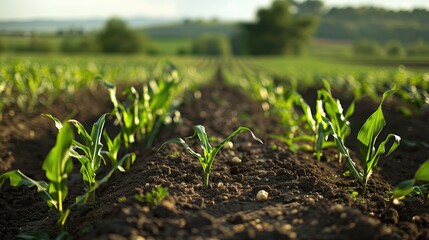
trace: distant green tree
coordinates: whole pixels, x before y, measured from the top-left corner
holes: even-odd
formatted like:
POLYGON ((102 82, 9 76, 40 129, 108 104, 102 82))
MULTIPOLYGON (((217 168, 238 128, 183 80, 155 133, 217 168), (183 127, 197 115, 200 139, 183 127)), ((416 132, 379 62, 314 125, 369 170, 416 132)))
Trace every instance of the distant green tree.
POLYGON ((245 32, 247 33, 247 43, 249 54, 269 54, 273 55, 278 54, 300 54, 311 38, 315 27, 317 23, 316 17, 298 16, 296 13, 296 8, 291 1, 283 0, 275 0, 269 9, 260 9, 257 13, 257 21, 258 22, 244 25, 245 32))
POLYGON ((386 43, 385 50, 386 54, 389 56, 393 57, 397 57, 405 55, 405 50, 401 43, 398 41, 388 41, 390 42, 386 43))
POLYGON ((83 52, 98 52, 100 51, 100 47, 97 42, 97 38, 98 36, 94 34, 88 34, 90 35, 86 35, 80 42, 80 50, 83 52))
POLYGON ((226 56, 231 54, 231 47, 228 38, 222 35, 203 34, 199 37, 193 42, 192 51, 195 54, 203 55, 226 56))
POLYGON ((92 35, 86 35, 88 36, 78 37, 63 37, 63 39, 60 45, 60 51, 63 52, 67 53, 80 52, 95 52, 99 51, 96 41, 95 37, 92 35))
POLYGON ((364 40, 360 40, 353 43, 353 51, 356 55, 369 56, 380 55, 382 51, 382 49, 380 45, 376 42, 371 40, 363 39, 364 40))
POLYGON ((137 32, 132 30, 128 28, 126 24, 123 20, 116 18, 112 18, 106 22, 105 26, 99 34, 97 38, 97 42, 99 43, 101 51, 107 53, 133 53, 137 52, 143 48, 140 38, 137 32))
POLYGON ((323 11, 323 2, 319 0, 306 0, 308 1, 298 2, 294 1, 295 6, 296 4, 297 9, 297 13, 298 15, 309 16, 321 15, 323 11))
POLYGON ((61 52, 70 53, 75 52, 79 52, 81 51, 80 46, 80 39, 73 37, 65 37, 61 42, 60 46, 60 50, 61 52))
POLYGON ((411 10, 407 9, 401 10, 394 10, 371 6, 361 6, 357 7, 334 7, 322 15, 319 28, 317 30, 316 35, 318 38, 350 40, 355 41, 362 39, 370 39, 376 41, 385 43, 394 39, 399 41, 403 44, 409 44, 413 43, 418 39, 429 39, 429 28, 426 26, 429 21, 429 10, 416 8, 411 10))

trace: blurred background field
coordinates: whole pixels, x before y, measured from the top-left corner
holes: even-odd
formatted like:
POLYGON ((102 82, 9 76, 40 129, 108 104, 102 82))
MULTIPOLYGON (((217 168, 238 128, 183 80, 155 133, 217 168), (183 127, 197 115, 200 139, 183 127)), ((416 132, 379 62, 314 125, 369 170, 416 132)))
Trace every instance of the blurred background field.
POLYGON ((287 74, 291 71, 319 72, 328 73, 368 71, 372 68, 381 69, 396 69, 400 66, 418 72, 426 72, 429 66, 429 18, 428 3, 416 0, 405 3, 393 1, 382 5, 375 1, 368 1, 357 4, 352 1, 321 1, 317 0, 297 1, 288 0, 276 1, 263 1, 237 2, 228 4, 223 1, 205 7, 194 1, 187 1, 180 5, 177 1, 167 0, 156 3, 143 1, 103 4, 98 11, 90 9, 88 3, 73 3, 53 4, 51 14, 46 9, 51 0, 43 0, 38 5, 17 1, 6 0, 0 3, 1 12, 0 25, 0 54, 3 61, 21 57, 36 60, 70 58, 85 61, 89 59, 116 60, 122 56, 137 61, 153 61, 165 59, 174 59, 178 64, 191 58, 194 63, 206 57, 220 58, 241 57, 254 61, 276 74, 287 74), (86 9, 81 13, 75 11, 79 4, 86 9), (16 10, 14 15, 10 14, 10 10, 16 10), (64 17, 57 16, 62 12, 64 17))

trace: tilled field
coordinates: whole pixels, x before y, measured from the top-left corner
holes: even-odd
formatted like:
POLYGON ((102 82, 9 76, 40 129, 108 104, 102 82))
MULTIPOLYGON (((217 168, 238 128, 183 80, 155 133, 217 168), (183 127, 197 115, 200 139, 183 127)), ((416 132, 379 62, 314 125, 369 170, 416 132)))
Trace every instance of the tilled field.
MULTIPOLYGON (((97 190, 97 200, 71 212, 65 228, 75 239, 429 239, 429 208, 418 198, 411 198, 386 210, 388 194, 398 182, 412 177, 419 165, 428 158, 429 149, 423 147, 402 145, 390 156, 381 160, 379 169, 371 177, 367 195, 354 197, 351 192, 359 191, 357 183, 352 179, 343 175, 345 168, 334 161, 336 150, 326 150, 324 161, 318 162, 313 154, 304 152, 292 153, 285 144, 271 137, 272 133, 284 132, 275 117, 267 117, 258 103, 248 97, 238 89, 225 85, 218 76, 213 83, 201 89, 202 99, 188 99, 180 108, 183 123, 163 128, 151 150, 134 149, 137 155, 136 163, 125 173, 116 172, 108 182, 97 190), (200 163, 177 144, 169 144, 156 151, 165 140, 174 137, 185 137, 193 134, 193 126, 199 124, 204 125, 209 136, 225 138, 239 126, 248 126, 265 144, 254 141, 249 133, 244 132, 234 138, 232 149, 222 149, 214 163, 209 189, 203 188, 203 175, 200 163), (134 194, 142 195, 160 185, 167 189, 170 195, 157 206, 150 207, 135 200, 134 194), (256 201, 256 192, 263 189, 269 193, 267 201, 256 201), (235 157, 241 158, 241 163, 231 160, 235 157)), ((45 179, 41 166, 46 154, 55 142, 56 130, 49 119, 39 116, 28 118, 18 112, 10 112, 0 129, 0 171, 18 169, 35 179, 45 179)), ((44 230, 56 236, 55 215, 38 196, 36 190, 23 187, 14 188, 6 184, 0 190, 0 239, 12 239, 21 231, 44 230)), ((53 108, 42 110, 64 119, 77 107, 78 113, 74 118, 90 126, 102 113, 111 111, 107 91, 94 94, 87 93, 77 96, 78 102, 59 101, 53 108)), ((426 140, 429 135, 428 121, 424 117, 406 118, 395 111, 393 102, 387 102, 384 113, 388 124, 385 131, 396 133, 404 139, 426 140)), ((378 105, 366 98, 358 102, 352 125, 360 126, 378 105)), ((69 200, 82 191, 78 167, 75 163, 75 169, 70 178, 69 200)), ((197 147, 197 142, 191 140, 191 147, 197 147)), ((349 139, 356 136, 356 128, 349 139)), ((110 118, 108 127, 113 129, 110 118)), ((312 96, 310 91, 304 95, 312 96)))

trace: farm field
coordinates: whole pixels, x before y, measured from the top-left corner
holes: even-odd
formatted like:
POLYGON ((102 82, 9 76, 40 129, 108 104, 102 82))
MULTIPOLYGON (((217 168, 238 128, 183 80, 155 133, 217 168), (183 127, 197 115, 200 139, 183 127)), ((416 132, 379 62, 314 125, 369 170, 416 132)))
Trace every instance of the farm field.
POLYGON ((20 234, 37 232, 39 238, 110 239, 429 239, 428 170, 426 162, 429 158, 429 73, 423 65, 401 66, 390 64, 374 67, 367 64, 335 61, 327 58, 257 58, 171 57, 125 56, 44 56, 24 55, 0 56, 0 70, 2 119, 0 129, 0 207, 0 239, 14 239, 20 234), (374 147, 378 147, 387 137, 384 153, 369 174, 365 175, 364 156, 360 155, 361 127, 381 105, 385 124, 374 147), (242 131, 220 150, 212 165, 206 166, 196 158, 197 153, 214 147, 241 126, 248 127, 252 132, 242 131), (418 175, 422 177, 412 184, 420 188, 402 188, 408 195, 399 201, 393 199, 392 193, 397 185, 418 175), (204 125, 211 148, 200 134, 191 139, 196 125, 204 125), (29 178, 50 183, 49 187, 38 181, 39 186, 18 174, 8 177, 5 173, 18 169, 29 178), (54 179, 47 172, 51 158, 58 161, 54 179), (336 117, 344 121, 341 129, 331 128, 336 117), (397 138, 389 138, 391 133, 400 136, 400 145, 394 148, 397 138), (40 114, 49 114, 61 121, 62 127, 51 118, 40 114), (117 136, 120 142, 115 154, 113 143, 117 136), (389 89, 395 89, 391 96, 382 97, 389 89), (59 148, 63 151, 58 158, 53 157, 59 148), (344 138, 335 142, 333 134, 344 138), (180 137, 189 145, 177 143, 180 137), (79 125, 89 132, 86 137, 79 125), (328 105, 329 100, 334 99, 334 105, 328 105), (355 175, 350 164, 358 170, 355 175))

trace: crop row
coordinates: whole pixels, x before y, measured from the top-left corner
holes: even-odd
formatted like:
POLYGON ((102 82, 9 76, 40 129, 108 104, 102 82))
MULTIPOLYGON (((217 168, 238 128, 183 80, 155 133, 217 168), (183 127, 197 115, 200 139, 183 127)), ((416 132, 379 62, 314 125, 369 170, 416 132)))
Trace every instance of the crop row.
POLYGON ((254 79, 264 85, 270 85, 277 86, 281 83, 287 84, 296 90, 304 91, 308 88, 319 88, 323 87, 325 81, 329 82, 334 91, 339 92, 344 92, 352 96, 356 99, 367 96, 378 102, 383 92, 394 87, 398 90, 396 94, 407 106, 400 106, 400 111, 409 116, 429 110, 429 73, 422 71, 411 71, 402 66, 395 68, 379 68, 359 66, 353 66, 345 64, 326 62, 318 60, 306 59, 295 60, 278 58, 234 58, 224 62, 224 70, 228 70, 226 74, 234 74, 234 82, 244 79, 239 85, 253 85, 253 81, 247 82, 248 79, 254 79))
MULTIPOLYGON (((91 201, 96 201, 95 192, 99 186, 105 183, 116 170, 125 171, 132 167, 136 157, 132 150, 137 147, 150 148, 161 127, 172 123, 176 123, 181 119, 176 107, 191 93, 192 100, 198 100, 198 86, 208 79, 208 75, 201 75, 193 68, 186 68, 184 72, 180 72, 170 63, 150 65, 137 69, 130 67, 128 74, 121 75, 126 79, 138 78, 144 80, 137 86, 126 87, 121 96, 117 91, 118 74, 113 72, 127 72, 121 67, 99 69, 97 65, 90 72, 84 67, 76 67, 76 72, 72 72, 73 66, 52 65, 48 66, 26 63, 15 63, 3 69, 6 86, 5 97, 31 95, 27 92, 19 92, 15 76, 27 74, 24 83, 35 84, 34 91, 48 96, 52 96, 51 102, 60 94, 65 92, 71 95, 78 89, 91 87, 102 82, 108 91, 113 107, 111 114, 102 114, 88 132, 79 121, 73 119, 61 121, 53 115, 45 114, 59 130, 55 145, 46 157, 43 166, 48 182, 34 180, 18 170, 3 173, 0 177, 0 186, 8 180, 12 186, 36 187, 39 194, 52 210, 57 212, 60 237, 68 237, 64 229, 70 211, 91 201), (65 206, 68 189, 68 177, 76 161, 79 166, 85 191, 75 199, 73 203, 65 206), (112 116, 120 132, 115 136, 109 136, 104 127, 107 116, 112 116), (106 171, 101 171, 102 166, 111 167, 106 171), (72 77, 63 77, 61 72, 65 75, 71 74, 72 77), (73 77, 74 73, 83 78, 73 77), (63 69, 57 73, 53 69, 63 69), (102 172, 106 174, 100 178, 102 172)), ((411 94, 410 88, 415 87, 422 102, 411 114, 421 111, 426 106, 427 82, 426 76, 404 77, 398 80, 373 85, 373 82, 354 77, 355 81, 335 82, 337 89, 353 89, 353 98, 346 109, 340 101, 333 97, 332 80, 326 79, 306 86, 323 86, 318 91, 315 110, 306 102, 299 92, 303 84, 296 79, 290 81, 274 77, 242 60, 227 62, 223 68, 223 73, 228 83, 238 86, 261 102, 261 106, 267 113, 279 116, 281 126, 287 131, 273 136, 282 140, 294 151, 306 150, 314 151, 317 160, 321 160, 323 148, 334 147, 338 152, 338 161, 346 163, 347 171, 361 187, 363 195, 366 191, 369 179, 381 156, 390 155, 399 145, 401 137, 390 133, 380 144, 377 140, 386 123, 383 113, 383 103, 394 94, 401 97, 405 94, 411 94), (362 168, 357 165, 344 141, 351 133, 349 118, 354 112, 356 101, 364 94, 368 94, 381 103, 376 111, 368 118, 359 131, 357 138, 361 151, 360 160, 362 168)), ((193 137, 197 137, 203 151, 201 155, 189 147, 183 138, 168 139, 165 143, 179 143, 193 156, 199 160, 204 173, 204 185, 208 187, 213 163, 219 150, 238 134, 244 131, 250 131, 255 140, 262 142, 247 127, 240 127, 213 148, 203 126, 197 125, 193 137)), ((429 182, 429 162, 425 162, 417 171, 413 179, 407 180, 397 186, 391 195, 391 200, 402 198, 410 194, 419 194, 427 200, 429 189, 423 182, 429 182)), ((155 204, 168 194, 162 187, 158 187, 143 197, 136 198, 149 204, 155 204)), ((220 63, 212 59, 205 59, 198 66, 201 71, 220 63)), ((38 95, 32 108, 45 104, 38 95)), ((33 93, 29 86, 21 88, 33 93)), ((30 101, 23 110, 29 111, 30 101)), ((15 103, 19 106, 16 98, 15 103)))
MULTIPOLYGON (((162 77, 163 69, 166 64, 162 61, 130 62, 122 60, 115 60, 105 61, 101 59, 95 59, 87 61, 70 59, 35 61, 31 59, 3 57, 0 60, 0 110, 3 114, 7 108, 19 109, 23 113, 27 115, 32 115, 39 107, 50 107, 59 96, 72 98, 75 93, 80 90, 90 90, 95 91, 100 84, 100 80, 112 83, 121 83, 137 81, 141 81, 145 82, 162 77)), ((215 63, 205 61, 192 59, 187 64, 183 69, 183 74, 187 82, 201 82, 207 79, 207 74, 211 74, 210 66, 215 63), (197 73, 197 66, 199 70, 197 73)), ((187 87, 191 87, 184 83, 180 86, 187 87)), ((0 121, 3 115, 0 114, 0 121)))
MULTIPOLYGON (((387 124, 383 112, 383 102, 394 94, 401 101, 410 103, 414 108, 409 111, 400 110, 407 115, 420 114, 428 109, 429 103, 428 84, 429 80, 427 74, 417 75, 408 72, 401 68, 387 76, 375 79, 369 76, 362 78, 358 76, 348 76, 346 81, 341 81, 342 77, 321 79, 312 79, 312 82, 299 82, 293 75, 286 79, 281 79, 272 76, 259 67, 239 59, 230 62, 224 72, 228 83, 238 86, 261 102, 261 107, 268 114, 273 114, 279 117, 284 133, 275 133, 274 137, 284 141, 292 151, 306 150, 314 152, 317 160, 321 160, 324 148, 336 148, 338 153, 337 160, 340 164, 344 162, 347 169, 346 173, 354 178, 362 188, 362 193, 366 194, 368 182, 373 171, 377 166, 380 158, 390 155, 400 145, 401 137, 394 134, 388 134, 383 141, 377 141, 383 129, 387 124), (354 113, 356 101, 367 95, 380 103, 377 109, 367 119, 361 127, 356 137, 360 151, 360 168, 356 163, 344 141, 351 134, 351 125, 349 119, 354 113), (322 85, 317 91, 317 98, 313 110, 299 92, 307 87, 316 87, 322 85), (334 98, 331 88, 348 93, 350 105, 346 109, 339 99, 334 98), (390 81, 386 79, 392 77, 390 81)), ((429 159, 417 171, 414 178, 399 184, 391 194, 391 199, 398 199, 412 193, 422 195, 426 202, 429 194, 428 184, 420 184, 429 181, 429 159)), ((428 143, 422 141, 422 147, 429 147, 428 143)))
MULTIPOLYGON (((108 91, 113 107, 111 113, 101 115, 90 130, 85 129, 84 125, 77 120, 71 119, 62 121, 56 117, 49 114, 41 114, 51 119, 58 130, 55 146, 50 150, 43 163, 42 167, 46 174, 47 181, 34 180, 19 170, 10 171, 0 175, 0 187, 9 179, 11 186, 20 186, 35 187, 41 198, 46 202, 49 207, 57 212, 57 224, 59 228, 58 238, 69 238, 65 230, 65 225, 70 211, 87 203, 96 201, 96 189, 101 185, 107 182, 111 175, 117 170, 124 172, 129 169, 136 159, 133 149, 138 148, 150 148, 157 134, 162 126, 179 122, 180 116, 177 107, 187 96, 189 89, 194 90, 208 77, 196 72, 195 67, 187 67, 184 72, 180 72, 174 65, 168 62, 154 64, 137 68, 129 67, 125 70, 118 66, 112 68, 92 63, 81 65, 54 64, 50 62, 45 65, 28 62, 17 62, 2 67, 2 82, 6 86, 2 95, 2 99, 8 99, 25 113, 32 114, 35 110, 40 111, 40 106, 47 107, 61 95, 66 94, 71 97, 75 91, 82 89, 90 89, 96 86, 104 86, 108 91), (75 198, 75 202, 66 206, 69 186, 68 178, 76 162, 80 167, 80 171, 85 192, 75 198), (144 80, 136 86, 125 87, 123 92, 117 92, 117 83, 126 84, 117 80, 113 82, 110 80, 118 78, 118 72, 122 72, 122 76, 128 79, 136 78, 144 80), (110 137, 105 128, 105 121, 110 116, 114 117, 114 123, 120 130, 116 136, 110 137), (29 99, 23 99, 26 95, 29 99), (41 98, 42 94, 46 99, 41 98), (100 170, 104 167, 105 171, 100 170), (101 176, 102 171, 105 175, 101 176)), ((161 186, 142 197, 135 197, 139 200, 149 204, 155 204, 168 194, 161 186)), ((31 232, 20 234, 21 238, 44 238, 49 239, 48 233, 31 232)), ((210 66, 210 62, 204 64, 210 66)))

